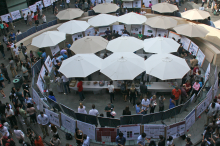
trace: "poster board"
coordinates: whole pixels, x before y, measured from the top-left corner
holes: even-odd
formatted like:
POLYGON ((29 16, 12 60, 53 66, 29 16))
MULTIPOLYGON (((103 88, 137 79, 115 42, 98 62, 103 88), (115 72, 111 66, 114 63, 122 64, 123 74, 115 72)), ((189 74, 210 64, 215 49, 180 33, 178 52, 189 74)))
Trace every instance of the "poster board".
POLYGON ((24 13, 26 18, 29 12, 30 14, 31 12, 29 8, 26 8, 21 10, 22 16, 22 18, 24 13))
POLYGON ((33 99, 33 100, 37 106, 38 105, 39 105, 40 96, 38 94, 35 90, 36 89, 32 88, 33 97, 32 95, 33 99))
POLYGON ((146 133, 146 137, 152 139, 150 138, 154 139, 158 139, 159 137, 159 135, 163 135, 165 138, 165 125, 159 124, 144 124, 144 133, 146 133))
POLYGON ((124 30, 124 25, 113 25, 112 28, 112 30, 115 30, 115 34, 118 30, 118 34, 121 35, 122 35, 122 31, 124 30))
POLYGON ((145 25, 144 31, 144 35, 149 36, 153 35, 155 38, 156 34, 156 28, 153 28, 147 25, 145 25))
MULTIPOLYGON (((42 101, 44 100, 40 98, 39 100, 39 104, 37 105, 37 109, 43 112, 43 110, 45 103, 42 101)), ((45 106, 48 108, 50 107, 45 106)))
POLYGON ((210 62, 205 73, 205 82, 208 80, 210 72, 210 62))
POLYGON ((106 3, 113 3, 113 0, 105 0, 106 3))
POLYGON ((95 127, 96 129, 95 125, 90 124, 83 122, 77 120, 77 128, 78 128, 83 131, 83 134, 85 134, 91 138, 89 139, 95 140, 95 127))
POLYGON ((188 51, 189 49, 189 45, 190 47, 191 40, 184 36, 181 37, 181 42, 184 49, 188 51))
POLYGON ((128 140, 136 140, 141 133, 140 129, 140 125, 138 124, 134 125, 123 125, 119 126, 119 132, 122 132, 124 135, 126 139, 126 140, 130 141, 128 140))
POLYGON ((217 80, 218 76, 217 65, 216 65, 214 73, 214 80, 217 80))
POLYGON ((40 72, 40 75, 44 82, 44 76, 47 71, 44 65, 43 64, 40 72))
POLYGON ((158 3, 158 0, 151 0, 153 6, 154 5, 158 3))
POLYGON ((45 7, 47 7, 51 5, 51 1, 49 0, 43 0, 44 6, 45 7))
POLYGON ((15 10, 17 11, 10 12, 12 19, 15 20, 22 18, 19 10, 15 10))
POLYGON ((181 39, 181 36, 178 34, 172 31, 169 31, 168 39, 169 38, 175 38, 175 41, 179 41, 177 40, 181 39))
POLYGON ((186 123, 185 132, 186 132, 191 128, 189 127, 193 127, 192 126, 195 122, 196 118, 195 117, 195 109, 193 109, 185 118, 186 123))
POLYGON ((167 127, 166 132, 167 130, 167 136, 166 134, 167 137, 172 136, 173 138, 174 139, 179 137, 185 134, 185 120, 177 123, 172 124, 168 126, 167 127))
POLYGON ((37 83, 36 83, 41 93, 44 93, 44 82, 39 74, 38 78, 37 83))
POLYGON ((72 133, 75 133, 76 123, 76 121, 72 118, 68 116, 61 112, 60 114, 61 118, 61 126, 65 128, 67 130, 72 133))
POLYGON ((133 6, 132 5, 132 1, 123 1, 123 8, 132 8, 133 6))
MULTIPOLYGON (((95 31, 94 27, 92 27, 88 29, 85 31, 85 36, 95 36, 95 31)), ((73 41, 74 41, 74 40, 73 39, 73 41)))
POLYGON ((143 0, 143 2, 145 6, 145 7, 149 7, 150 2, 149 4, 149 2, 152 0, 143 0))
POLYGON ((110 31, 112 29, 109 27, 101 27, 99 29, 100 36, 105 36, 106 35, 105 32, 107 29, 108 28, 109 28, 110 31))
POLYGON ((44 63, 46 67, 48 72, 50 73, 53 68, 52 60, 51 60, 50 56, 48 56, 45 61, 44 63))
POLYGON ((189 50, 188 50, 192 55, 196 56, 199 49, 199 48, 195 43, 191 41, 189 48, 189 50))
POLYGON ((96 128, 96 141, 103 142, 115 142, 115 140, 117 136, 117 129, 115 128, 96 128))
POLYGON ((50 47, 52 55, 54 56, 55 55, 60 51, 60 49, 58 45, 50 47))
MULTIPOLYGON (((191 102, 192 103, 195 97, 195 94, 192 94, 194 95, 190 98, 191 102)), ((200 90, 201 90, 201 89, 200 88, 200 90)))
POLYGON ((10 16, 10 14, 4 14, 6 15, 2 15, 1 17, 2 23, 4 21, 8 23, 9 21, 8 20, 8 16, 10 16))
POLYGON ((59 127, 60 127, 60 125, 59 114, 58 114, 47 109, 45 109, 45 113, 49 118, 49 122, 59 127))
POLYGON ((142 4, 141 0, 134 0, 133 3, 133 8, 141 8, 142 4))
POLYGON ((214 88, 214 98, 217 94, 218 90, 218 77, 215 81, 214 88))
POLYGON ((139 34, 139 32, 143 33, 142 32, 143 25, 131 25, 131 33, 134 34, 139 34))
POLYGON ((42 9, 44 6, 42 2, 43 1, 39 1, 34 4, 37 6, 39 6, 41 4, 42 9))
POLYGON ((201 68, 203 64, 205 59, 205 55, 199 48, 197 54, 196 59, 198 60, 198 64, 201 68))
POLYGON ((33 11, 35 13, 37 10, 36 4, 31 5, 29 7, 30 11, 33 11))
POLYGON ((83 33, 81 32, 79 33, 74 34, 72 35, 73 43, 77 37, 77 40, 82 38, 83 37, 83 33))
POLYGON ((161 37, 164 37, 165 34, 167 38, 168 34, 168 30, 164 29, 161 29, 157 28, 157 32, 156 35, 157 37, 160 33, 161 37))

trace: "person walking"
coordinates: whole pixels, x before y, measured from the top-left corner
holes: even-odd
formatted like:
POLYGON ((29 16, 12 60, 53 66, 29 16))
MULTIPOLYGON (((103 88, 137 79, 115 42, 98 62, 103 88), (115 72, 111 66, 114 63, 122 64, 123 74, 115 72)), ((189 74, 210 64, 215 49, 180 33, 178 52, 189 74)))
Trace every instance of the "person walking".
POLYGON ((37 121, 38 123, 41 128, 43 135, 43 139, 47 136, 45 135, 49 136, 48 129, 47 123, 48 124, 49 123, 49 119, 47 115, 42 112, 41 111, 39 116, 38 114, 37 121))
POLYGON ((143 114, 147 114, 149 108, 150 102, 149 98, 148 100, 146 95, 143 100, 142 98, 142 103, 141 101, 142 106, 143 114))
POLYGON ((156 101, 156 95, 153 95, 150 99, 150 113, 154 113, 155 108, 157 104, 156 101))
POLYGON ((18 126, 16 124, 14 127, 14 133, 17 139, 20 140, 20 139, 24 140, 25 136, 24 138, 24 133, 20 130, 18 130, 18 126))
POLYGON ((22 118, 23 118, 24 122, 24 125, 25 123, 28 127, 29 125, 27 118, 27 112, 23 109, 23 107, 24 109, 23 104, 19 104, 19 113, 22 118))
POLYGON ((55 77, 56 79, 55 83, 57 84, 57 89, 58 93, 63 93, 64 90, 62 89, 64 88, 62 79, 60 74, 58 72, 58 75, 57 73, 55 77))
POLYGON ((29 78, 28 68, 27 70, 27 65, 28 64, 24 63, 22 65, 22 70, 23 76, 27 83, 29 81, 28 76, 29 78))
POLYGON ((81 102, 78 108, 78 113, 88 114, 87 113, 87 112, 85 108, 86 108, 81 102))
POLYGON ((21 47, 20 45, 20 48, 24 56, 26 56, 26 53, 25 55, 27 48, 27 47, 22 44, 24 43, 20 43, 21 47))
POLYGON ((159 146, 165 146, 166 142, 165 144, 165 139, 163 135, 159 135, 160 142, 159 140, 158 145, 159 146))
POLYGON ((43 78, 44 78, 45 84, 45 88, 46 92, 48 92, 49 92, 50 88, 50 75, 49 77, 48 72, 46 72, 43 78), (48 91, 47 91, 47 90, 48 90, 48 91))
POLYGON ((83 84, 81 79, 80 78, 78 84, 77 82, 77 87, 80 98, 79 102, 80 101, 84 101, 85 99, 83 91, 83 84))
POLYGON ((92 108, 89 112, 90 115, 98 116, 99 114, 98 110, 96 108, 95 110, 95 105, 93 103, 92 108))
POLYGON ((61 3, 63 10, 65 7, 65 0, 60 0, 63 2, 61 3))
POLYGON ((129 91, 130 102, 132 102, 133 99, 133 108, 135 105, 135 100, 137 97, 137 91, 134 84, 133 82, 129 91))
POLYGON ((70 0, 66 0, 66 4, 69 9, 70 7, 70 0))
POLYGON ((175 103, 176 103, 174 99, 175 99, 175 96, 173 95, 171 95, 169 107, 169 109, 171 109, 175 107, 175 103))
POLYGON ((165 99, 164 95, 161 95, 159 98, 159 112, 163 111, 164 109, 164 103, 165 99))
POLYGON ((14 29, 13 20, 9 15, 8 17, 8 21, 10 26, 13 31, 14 29))
POLYGON ((16 97, 20 102, 20 103, 24 105, 24 100, 25 102, 24 96, 22 92, 19 92, 20 89, 18 87, 17 90, 15 93, 16 97))
POLYGON ((42 140, 41 136, 35 136, 35 138, 34 145, 37 146, 44 146, 43 140, 42 140))
POLYGON ((5 78, 7 79, 9 85, 11 82, 11 81, 8 75, 7 69, 3 63, 1 65, 1 71, 5 78))
POLYGON ((58 132, 57 127, 53 124, 51 124, 51 131, 50 134, 51 132, 54 137, 54 135, 59 138, 60 138, 58 132))
POLYGON ((131 111, 129 110, 129 106, 126 106, 126 107, 123 111, 122 115, 131 115, 131 111))
POLYGON ((83 143, 83 132, 77 128, 75 130, 74 138, 75 137, 77 145, 82 145, 83 143))
POLYGON ((16 124, 17 126, 17 121, 15 117, 13 109, 10 109, 10 107, 7 107, 5 111, 5 115, 8 120, 10 121, 11 127, 12 129, 16 124))
POLYGON ((28 103, 27 106, 27 113, 29 114, 30 118, 30 122, 34 124, 38 123, 37 122, 36 113, 36 111, 34 107, 31 103, 28 103))
POLYGON ((105 108, 106 116, 109 117, 113 118, 115 117, 111 115, 111 112, 114 111, 114 105, 110 103, 108 103, 108 104, 105 108))
POLYGON ((23 94, 25 98, 27 93, 28 97, 31 97, 30 93, 29 88, 30 87, 26 80, 24 80, 24 82, 22 86, 23 90, 23 94))
POLYGON ((128 95, 127 90, 127 85, 125 81, 121 84, 120 89, 123 96, 124 101, 127 102, 127 93, 128 95))
POLYGON ((15 63, 13 59, 11 58, 9 58, 9 64, 12 75, 13 79, 17 74, 15 66, 15 63))
POLYGON ((38 8, 40 12, 39 15, 42 16, 42 6, 43 5, 39 4, 38 8))
POLYGON ((68 95, 68 93, 70 93, 69 83, 69 79, 64 75, 62 75, 63 84, 65 92, 63 93, 68 95))
POLYGON ((51 146, 60 146, 61 142, 59 138, 55 135, 54 134, 50 141, 51 146))
POLYGON ((43 23, 47 23, 46 17, 43 13, 42 17, 43 23))
POLYGON ((4 47, 3 44, 2 45, 0 41, 0 52, 1 52, 4 59, 5 59, 4 47))
POLYGON ((32 15, 28 12, 27 19, 27 21, 31 27, 32 25, 32 15))
POLYGON ((206 125, 210 124, 209 123, 209 120, 213 121, 214 118, 215 120, 218 110, 218 108, 214 102, 211 104, 212 105, 208 107, 207 120, 206 125))
POLYGON ((192 95, 195 94, 196 97, 198 93, 200 88, 200 85, 198 80, 195 80, 197 81, 193 84, 193 88, 192 95))
POLYGON ((176 88, 172 90, 172 95, 176 96, 175 97, 175 99, 174 99, 176 103, 175 105, 178 106, 179 100, 179 98, 181 94, 181 90, 177 87, 174 87, 176 88))
POLYGON ((114 88, 113 81, 110 81, 109 86, 108 84, 108 88, 110 96, 110 101, 112 104, 112 100, 114 100, 114 88))
POLYGON ((116 136, 115 142, 116 140, 116 145, 119 146, 125 146, 126 140, 126 138, 124 137, 122 132, 121 131, 117 137, 116 136))
POLYGON ((185 84, 183 84, 180 89, 181 91, 181 97, 180 104, 184 104, 186 101, 188 96, 186 91, 186 87, 185 84))
POLYGON ((34 141, 35 133, 34 134, 33 130, 30 129, 32 128, 27 128, 27 136, 30 141, 32 145, 34 145, 34 141))

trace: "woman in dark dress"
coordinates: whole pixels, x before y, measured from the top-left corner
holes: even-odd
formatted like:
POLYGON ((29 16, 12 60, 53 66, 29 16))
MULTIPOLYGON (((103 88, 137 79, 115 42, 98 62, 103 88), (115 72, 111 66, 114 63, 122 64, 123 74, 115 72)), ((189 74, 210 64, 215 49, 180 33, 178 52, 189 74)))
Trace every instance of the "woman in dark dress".
POLYGON ((121 115, 131 115, 131 111, 129 110, 129 106, 126 106, 125 110, 123 110, 123 114, 121 115))
POLYGON ((75 130, 75 137, 77 145, 79 145, 79 146, 83 144, 83 132, 77 128, 75 130))
POLYGON ((129 91, 130 101, 131 103, 133 99, 133 108, 135 105, 135 100, 137 96, 137 91, 134 84, 133 82, 129 91))

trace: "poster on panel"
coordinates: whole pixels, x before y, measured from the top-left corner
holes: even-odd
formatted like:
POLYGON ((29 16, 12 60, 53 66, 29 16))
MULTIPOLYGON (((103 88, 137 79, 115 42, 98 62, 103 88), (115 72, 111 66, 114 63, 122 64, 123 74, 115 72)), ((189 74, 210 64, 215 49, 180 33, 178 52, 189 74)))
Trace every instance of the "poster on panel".
POLYGON ((122 132, 127 140, 136 140, 140 134, 141 130, 140 132, 140 125, 138 124, 134 125, 121 125, 119 128, 119 132, 122 132))
POLYGON ((149 138, 158 139, 159 137, 159 135, 165 136, 165 125, 159 124, 144 124, 144 132, 146 133, 146 137, 149 138))
POLYGON ((90 139, 95 140, 95 127, 96 129, 95 125, 90 124, 83 122, 77 120, 77 128, 78 128, 83 131, 83 133, 90 137, 90 139))
POLYGON ((217 96, 218 88, 218 80, 219 79, 215 80, 214 89, 214 97, 217 96))
POLYGON ((115 29, 115 34, 118 30, 118 34, 121 35, 122 35, 122 31, 124 30, 124 25, 113 25, 112 28, 113 32, 115 29))
POLYGON ((149 7, 149 5, 151 0, 143 0, 143 2, 145 6, 145 7, 149 7))
POLYGON ((149 36, 153 35, 155 38, 156 34, 156 28, 153 28, 147 25, 145 25, 144 31, 144 35, 149 36))
POLYGON ((56 113, 47 109, 45 109, 45 113, 49 118, 50 123, 51 123, 59 127, 60 127, 60 125, 59 114, 56 113))
POLYGON ((164 29, 161 29, 157 28, 157 31, 156 36, 159 36, 159 33, 161 37, 165 37, 166 36, 167 38, 168 34, 168 30, 164 29))
POLYGON ((42 1, 39 1, 34 4, 37 6, 39 6, 41 4, 42 9, 44 7, 42 1))
POLYGON ((83 37, 83 33, 81 32, 79 33, 73 34, 72 37, 73 42, 77 40, 82 38, 83 37))
POLYGON ((94 27, 90 28, 85 31, 85 36, 95 36, 95 31, 94 27))
POLYGON ((16 20, 21 18, 21 14, 19 10, 15 10, 17 11, 10 12, 11 16, 13 20, 16 20))
POLYGON ((189 50, 188 50, 192 55, 196 56, 199 49, 199 48, 195 43, 191 41, 189 48, 189 50))
POLYGON ((51 1, 49 0, 43 0, 44 6, 45 7, 47 7, 51 5, 51 1))
POLYGON ((142 4, 141 0, 134 0, 133 3, 133 8, 141 8, 142 4))
POLYGON ((33 101, 34 101, 36 105, 39 105, 40 96, 38 94, 35 90, 36 89, 32 88, 33 97, 33 101))
POLYGON ((43 79, 45 74, 47 71, 44 65, 43 64, 40 72, 41 79, 42 77, 43 81, 45 79, 43 79))
POLYGON ((52 60, 51 60, 50 56, 48 56, 45 61, 44 63, 49 73, 50 73, 53 68, 52 60))
POLYGON ((68 130, 69 132, 74 133, 75 133, 76 123, 76 121, 72 118, 68 116, 61 112, 61 126, 68 130))
POLYGON ((7 22, 8 24, 9 20, 8 22, 8 16, 10 16, 10 14, 6 14, 1 16, 1 20, 7 22))
POLYGON ((52 55, 54 56, 55 55, 60 51, 59 45, 54 46, 50 47, 52 55))
POLYGON ((108 30, 111 30, 110 27, 104 27, 100 27, 99 30, 100 36, 105 36, 106 35, 105 32, 107 29, 108 28, 110 29, 108 30))
POLYGON ((41 93, 44 93, 44 82, 39 74, 38 78, 37 83, 36 83, 41 93))
POLYGON ((31 12, 29 8, 24 8, 26 9, 21 9, 22 17, 27 17, 28 13, 30 14, 31 12))
POLYGON ((143 25, 131 25, 131 33, 134 34, 139 34, 140 31, 142 35, 142 31, 143 25))
POLYGON ((193 127, 192 126, 195 122, 196 118, 195 120, 195 109, 193 109, 185 118, 186 123, 185 132, 186 132, 191 128, 189 127, 193 127))
POLYGON ((199 49, 197 53, 196 59, 198 60, 198 64, 201 68, 205 59, 205 54, 199 49))
POLYGON ((166 134, 167 137, 172 136, 173 138, 174 139, 179 137, 185 134, 185 121, 180 121, 182 122, 175 123, 168 126, 167 127, 167 136, 166 134))
POLYGON ((188 51, 191 41, 191 40, 184 36, 181 36, 181 42, 184 49, 188 51))
POLYGON ((182 38, 181 37, 179 34, 178 34, 172 31, 169 31, 168 39, 169 38, 174 38, 176 42, 177 41, 182 38))
POLYGON ((218 76, 218 72, 217 65, 216 65, 214 73, 214 80, 217 80, 218 76))
POLYGON ((205 82, 208 80, 210 72, 210 62, 205 73, 205 82))
POLYGON ((29 9, 35 13, 37 10, 36 4, 32 4, 34 5, 30 5, 29 8, 29 9))
POLYGON ((124 1, 123 4, 123 8, 132 8, 132 1, 124 1))

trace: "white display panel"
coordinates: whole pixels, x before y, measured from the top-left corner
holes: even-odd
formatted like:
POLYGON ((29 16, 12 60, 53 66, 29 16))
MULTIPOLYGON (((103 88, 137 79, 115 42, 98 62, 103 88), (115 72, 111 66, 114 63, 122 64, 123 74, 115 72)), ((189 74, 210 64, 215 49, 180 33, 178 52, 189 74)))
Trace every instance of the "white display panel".
POLYGON ((54 56, 55 55, 60 51, 60 49, 58 45, 50 47, 52 55, 54 56))
POLYGON ((161 124, 145 124, 144 127, 144 132, 146 133, 146 137, 149 138, 158 139, 159 137, 159 135, 161 135, 165 136, 165 126, 161 124))
POLYGON ((79 33, 74 34, 72 35, 73 43, 77 37, 77 40, 82 38, 83 37, 83 33, 81 32, 79 33))
POLYGON ((1 20, 7 22, 8 24, 9 20, 8 22, 8 16, 10 16, 10 14, 6 14, 1 16, 1 20))
POLYGON ((181 37, 181 42, 184 49, 188 51, 189 49, 189 45, 190 47, 191 40, 184 36, 181 37))
POLYGON ((44 6, 47 7, 51 5, 51 1, 49 0, 43 0, 44 6))
POLYGON ((134 0, 133 3, 133 8, 141 8, 142 4, 141 0, 134 0))
POLYGON ((23 18, 24 14, 23 16, 24 13, 26 18, 29 12, 30 15, 31 12, 29 8, 26 8, 21 10, 22 16, 23 18))
POLYGON ((14 11, 10 13, 13 20, 16 20, 21 18, 21 15, 19 10, 15 10, 17 11, 14 11))
POLYGON ((145 25, 144 31, 144 35, 149 36, 153 35, 155 38, 156 34, 156 28, 153 28, 147 25, 145 25))
POLYGON ((140 132, 140 125, 128 125, 124 126, 122 124, 119 128, 119 132, 122 132, 124 135, 127 141, 128 140, 136 140, 141 133, 140 132))
POLYGON ((71 118, 63 113, 61 113, 61 126, 68 130, 69 132, 74 133, 75 133, 76 123, 76 121, 72 118, 71 118))
POLYGON ((205 82, 208 80, 210 72, 210 62, 205 73, 205 82))
POLYGON ((175 38, 175 41, 179 41, 177 40, 181 39, 181 36, 178 34, 172 31, 169 31, 168 39, 169 38, 175 38))
POLYGON ((123 8, 132 8, 132 1, 124 1, 123 4, 123 8))
POLYGON ((50 73, 53 68, 52 60, 51 60, 50 56, 48 56, 45 61, 44 63, 49 73, 50 73))
POLYGON ((161 29, 157 28, 157 32, 156 35, 157 37, 160 33, 161 37, 164 37, 165 34, 167 38, 168 36, 168 30, 165 29, 161 29))
POLYGON ((44 93, 44 82, 39 74, 38 78, 37 83, 36 83, 41 93, 44 93))
POLYGON ((95 36, 95 31, 94 27, 90 28, 85 31, 85 36, 95 36))
POLYGON ((51 123, 59 127, 60 127, 59 114, 58 114, 47 109, 45 109, 45 113, 49 118, 50 123, 51 123))
POLYGON ((112 28, 112 30, 115 30, 115 34, 118 30, 118 34, 121 35, 122 35, 122 31, 124 30, 124 25, 113 25, 112 28))
POLYGON ((36 105, 39 105, 39 102, 40 98, 38 94, 34 89, 35 88, 32 88, 33 98, 34 101, 36 105))
POLYGON ((175 123, 171 125, 167 126, 167 136, 166 134, 167 137, 172 136, 173 138, 174 139, 179 137, 185 134, 185 121, 180 121, 182 122, 175 123))
POLYGON ((191 41, 189 48, 189 52, 193 55, 196 56, 199 49, 199 48, 195 43, 191 41))
POLYGON ((95 125, 90 124, 83 122, 77 120, 77 128, 78 128, 83 131, 83 134, 85 134, 91 138, 89 139, 95 140, 95 127, 96 129, 95 125))
POLYGON ((131 33, 134 34, 139 34, 140 31, 142 35, 142 29, 143 25, 131 25, 131 33))
POLYGON ((37 9, 36 4, 32 4, 34 5, 30 5, 29 8, 29 9, 35 13, 37 11, 36 7, 37 9))
POLYGON ((193 127, 192 126, 195 122, 195 109, 193 109, 186 117, 185 119, 186 123, 185 132, 186 132, 191 128, 189 127, 193 127))
POLYGON ((196 59, 198 60, 198 65, 201 67, 202 66, 205 59, 205 54, 199 49, 197 53, 196 59))
POLYGON ((45 74, 47 71, 44 65, 43 64, 40 72, 40 75, 44 82, 44 78, 43 80, 45 74))

